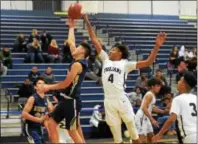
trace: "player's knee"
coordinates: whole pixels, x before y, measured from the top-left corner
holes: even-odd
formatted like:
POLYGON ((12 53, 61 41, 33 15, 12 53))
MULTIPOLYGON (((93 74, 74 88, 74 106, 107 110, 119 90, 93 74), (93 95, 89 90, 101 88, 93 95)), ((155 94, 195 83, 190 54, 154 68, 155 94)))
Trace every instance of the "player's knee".
POLYGON ((57 123, 52 119, 54 118, 50 118, 47 123, 47 127, 51 130, 55 130, 57 126, 57 123))

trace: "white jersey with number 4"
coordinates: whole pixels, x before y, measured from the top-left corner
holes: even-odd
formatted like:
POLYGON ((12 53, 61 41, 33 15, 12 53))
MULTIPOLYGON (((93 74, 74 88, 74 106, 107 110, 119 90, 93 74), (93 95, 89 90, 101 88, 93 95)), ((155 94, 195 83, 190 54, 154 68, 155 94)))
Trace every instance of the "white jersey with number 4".
POLYGON ((177 123, 178 129, 180 133, 180 136, 183 138, 184 142, 190 143, 194 143, 198 141, 196 141, 197 129, 197 96, 193 94, 186 94, 184 93, 174 98, 171 106, 170 113, 170 114, 173 113, 177 115, 177 123), (195 135, 195 137, 194 138, 190 138, 190 141, 188 137, 191 137, 191 135, 195 135))
POLYGON ((130 62, 127 60, 122 59, 122 60, 117 61, 113 61, 109 60, 107 53, 102 50, 99 56, 103 63, 102 75, 102 79, 104 91, 105 99, 120 98, 120 97, 125 95, 125 81, 129 72, 136 69, 136 62, 130 62))

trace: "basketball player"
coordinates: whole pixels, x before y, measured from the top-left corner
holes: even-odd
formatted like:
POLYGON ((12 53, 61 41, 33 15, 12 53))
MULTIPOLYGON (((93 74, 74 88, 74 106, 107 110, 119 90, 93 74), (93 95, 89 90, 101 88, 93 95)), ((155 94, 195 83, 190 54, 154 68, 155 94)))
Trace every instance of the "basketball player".
POLYGON ((164 112, 163 110, 159 109, 158 108, 154 106, 156 102, 156 98, 155 95, 158 94, 161 88, 161 81, 155 78, 151 78, 153 79, 148 80, 147 85, 148 83, 149 90, 144 96, 144 97, 142 101, 140 109, 138 110, 136 114, 135 121, 137 129, 140 139, 140 143, 151 143, 152 141, 153 132, 153 128, 152 125, 159 127, 158 123, 152 116, 152 111, 153 111, 157 113, 163 114, 164 112))
POLYGON ((68 43, 70 46, 70 50, 74 60, 70 65, 68 69, 68 73, 66 79, 56 84, 48 85, 44 85, 43 88, 44 91, 57 90, 61 89, 60 90, 64 89, 61 95, 65 99, 58 103, 58 104, 55 108, 55 110, 48 116, 50 116, 48 124, 49 129, 51 138, 51 142, 55 143, 59 143, 59 138, 57 129, 56 128, 58 123, 60 123, 64 118, 65 120, 65 125, 66 123, 65 129, 67 129, 69 134, 75 143, 84 143, 84 142, 77 129, 78 125, 78 115, 81 108, 81 104, 80 95, 81 85, 85 76, 88 66, 87 59, 90 54, 90 50, 91 50, 90 46, 86 43, 82 43, 76 48, 75 44, 74 31, 74 25, 75 25, 74 21, 70 19, 69 22, 69 34, 68 43))
POLYGON ((164 43, 166 36, 165 32, 158 34, 154 48, 151 54, 146 61, 133 62, 129 62, 127 59, 129 54, 128 49, 125 45, 119 44, 115 44, 110 51, 109 56, 107 54, 102 48, 88 19, 87 13, 86 15, 85 13, 84 18, 91 40, 95 47, 98 55, 103 62, 102 79, 104 91, 105 98, 104 103, 105 107, 106 121, 110 128, 113 135, 114 143, 122 143, 121 128, 121 118, 124 122, 129 132, 131 139, 135 142, 139 142, 139 137, 135 126, 134 117, 134 113, 129 100, 126 95, 124 85, 125 87, 125 82, 128 73, 136 69, 142 68, 151 65, 155 58, 160 47, 164 43))
POLYGON ((43 87, 44 83, 45 83, 43 79, 44 78, 37 77, 33 84, 36 91, 33 95, 29 97, 22 112, 22 119, 25 120, 25 133, 27 136, 29 142, 32 141, 37 144, 37 143, 40 144, 44 143, 42 132, 41 127, 42 129, 42 125, 47 116, 47 114, 46 116, 47 109, 51 112, 53 109, 53 107, 51 103, 48 103, 48 102, 45 96, 45 92, 44 94, 42 90, 41 92, 41 87, 43 87))
POLYGON ((159 141, 161 137, 170 127, 170 126, 176 122, 177 133, 179 141, 180 144, 187 143, 197 143, 197 96, 189 92, 197 85, 197 80, 193 73, 191 72, 186 72, 183 76, 178 83, 177 88, 180 94, 181 95, 177 96, 173 99, 170 111, 170 116, 161 129, 152 139, 154 142, 159 141))

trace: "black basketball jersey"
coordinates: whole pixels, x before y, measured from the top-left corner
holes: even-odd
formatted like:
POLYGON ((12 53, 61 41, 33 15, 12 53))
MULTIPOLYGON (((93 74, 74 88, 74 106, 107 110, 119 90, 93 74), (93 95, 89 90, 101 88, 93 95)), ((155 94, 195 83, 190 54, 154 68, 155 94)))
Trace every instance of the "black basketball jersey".
POLYGON ((80 94, 81 94, 81 86, 84 79, 86 73, 88 69, 88 63, 86 59, 82 59, 74 61, 73 61, 70 65, 68 69, 68 71, 70 71, 73 64, 77 62, 79 62, 82 66, 82 72, 75 77, 73 81, 70 85, 70 86, 65 89, 60 91, 60 95, 62 96, 62 94, 66 94, 65 95, 74 99, 78 99, 80 94))

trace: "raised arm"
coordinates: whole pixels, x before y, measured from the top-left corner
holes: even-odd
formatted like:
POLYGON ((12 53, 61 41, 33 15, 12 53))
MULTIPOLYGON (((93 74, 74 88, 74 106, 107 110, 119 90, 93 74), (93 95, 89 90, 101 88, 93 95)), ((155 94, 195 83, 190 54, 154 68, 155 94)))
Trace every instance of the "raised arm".
POLYGON ((157 35, 157 36, 155 45, 150 55, 147 59, 147 60, 137 62, 136 67, 136 69, 140 69, 141 68, 146 67, 152 64, 156 58, 158 52, 160 48, 160 46, 162 46, 166 39, 167 34, 164 32, 160 33, 157 35))
POLYGON ((68 22, 67 23, 69 27, 68 40, 69 41, 67 41, 70 47, 71 54, 73 54, 74 53, 76 48, 75 41, 75 36, 74 32, 75 26, 75 21, 72 19, 68 19, 68 22))
POLYGON ((92 42, 96 50, 98 55, 100 55, 101 51, 102 51, 102 47, 98 40, 98 39, 92 27, 88 18, 88 15, 86 14, 84 14, 84 18, 88 31, 89 34, 92 42))

